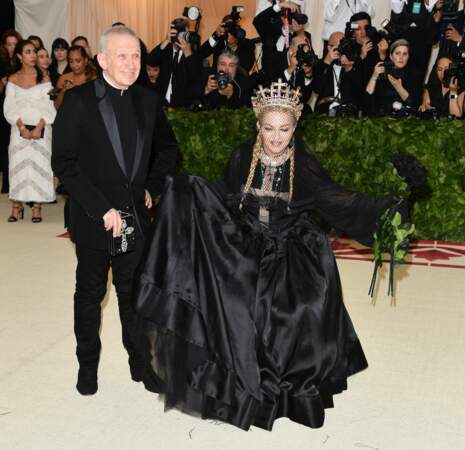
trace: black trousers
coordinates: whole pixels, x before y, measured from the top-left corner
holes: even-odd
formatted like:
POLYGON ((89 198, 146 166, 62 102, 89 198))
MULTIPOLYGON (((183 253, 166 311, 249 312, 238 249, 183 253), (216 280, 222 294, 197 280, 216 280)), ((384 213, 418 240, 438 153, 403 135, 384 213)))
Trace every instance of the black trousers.
POLYGON ((101 343, 99 334, 101 321, 101 304, 106 293, 109 269, 112 268, 113 282, 117 293, 119 312, 122 328, 122 341, 129 355, 129 363, 131 367, 143 366, 143 361, 136 348, 133 336, 135 325, 135 315, 132 305, 132 295, 134 279, 143 251, 143 242, 137 242, 136 250, 127 254, 111 257, 107 251, 87 248, 76 244, 76 253, 78 262, 76 273, 76 289, 74 299, 74 329, 77 343, 76 354, 81 368, 97 369, 100 355, 101 343))

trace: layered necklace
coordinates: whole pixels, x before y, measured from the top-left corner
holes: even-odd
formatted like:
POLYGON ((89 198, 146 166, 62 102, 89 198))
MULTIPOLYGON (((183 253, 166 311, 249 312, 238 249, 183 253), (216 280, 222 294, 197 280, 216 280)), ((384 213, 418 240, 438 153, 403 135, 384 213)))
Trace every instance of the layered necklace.
POLYGON ((261 190, 266 192, 281 191, 281 183, 283 178, 284 166, 289 157, 289 146, 284 151, 277 155, 267 155, 262 148, 260 156, 262 180, 262 185, 261 190))

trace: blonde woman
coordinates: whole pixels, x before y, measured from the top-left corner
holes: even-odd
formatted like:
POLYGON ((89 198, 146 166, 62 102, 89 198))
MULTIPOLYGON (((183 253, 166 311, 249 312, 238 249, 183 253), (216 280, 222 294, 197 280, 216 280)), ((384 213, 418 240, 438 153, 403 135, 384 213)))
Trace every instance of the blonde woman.
POLYGON ((375 198, 344 189, 331 180, 316 159, 295 136, 297 124, 302 111, 298 92, 292 91, 285 83, 279 82, 266 89, 261 88, 252 101, 257 118, 256 142, 240 146, 231 156, 221 183, 211 184, 200 178, 184 176, 168 180, 161 203, 154 238, 150 247, 136 295, 140 337, 147 363, 144 381, 147 389, 164 393, 166 405, 207 418, 225 421, 245 430, 252 425, 271 430, 276 419, 285 417, 309 427, 322 427, 326 408, 333 407, 333 396, 347 388, 347 377, 367 368, 367 361, 343 302, 339 275, 325 223, 365 243, 371 242, 378 217, 395 201, 393 196, 375 198))

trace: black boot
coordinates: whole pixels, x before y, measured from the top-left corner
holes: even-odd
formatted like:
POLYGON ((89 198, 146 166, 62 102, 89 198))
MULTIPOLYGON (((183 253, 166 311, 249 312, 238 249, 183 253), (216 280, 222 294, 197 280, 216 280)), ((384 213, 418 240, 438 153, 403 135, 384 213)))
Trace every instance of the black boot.
POLYGON ((80 368, 78 374, 78 379, 77 383, 76 388, 81 395, 92 395, 96 393, 98 388, 97 379, 97 369, 89 368, 80 368))

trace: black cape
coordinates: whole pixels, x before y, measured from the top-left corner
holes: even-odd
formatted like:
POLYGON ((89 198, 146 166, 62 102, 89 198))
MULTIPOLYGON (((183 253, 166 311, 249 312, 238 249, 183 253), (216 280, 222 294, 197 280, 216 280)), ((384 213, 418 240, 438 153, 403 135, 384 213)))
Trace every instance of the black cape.
MULTIPOLYGON (((280 199, 270 203, 270 225, 266 228, 257 220, 259 200, 251 195, 246 197, 242 211, 238 208, 251 160, 252 145, 244 145, 233 153, 220 183, 210 183, 200 177, 184 176, 168 179, 159 212, 155 232, 139 282, 136 298, 142 347, 148 363, 144 382, 147 389, 165 394, 165 407, 175 407, 185 412, 224 421, 246 430, 252 425, 271 430, 275 419, 284 417, 313 428, 323 426, 325 408, 333 407, 333 395, 347 389, 347 377, 367 367, 367 362, 343 301, 338 271, 325 223, 369 245, 379 217, 395 200, 392 196, 376 198, 344 189, 331 180, 314 157, 298 145, 296 151, 294 198, 290 205, 280 199)), ((260 186, 261 170, 256 171, 254 185, 260 186)), ((285 171, 288 183, 289 167, 285 171)))

